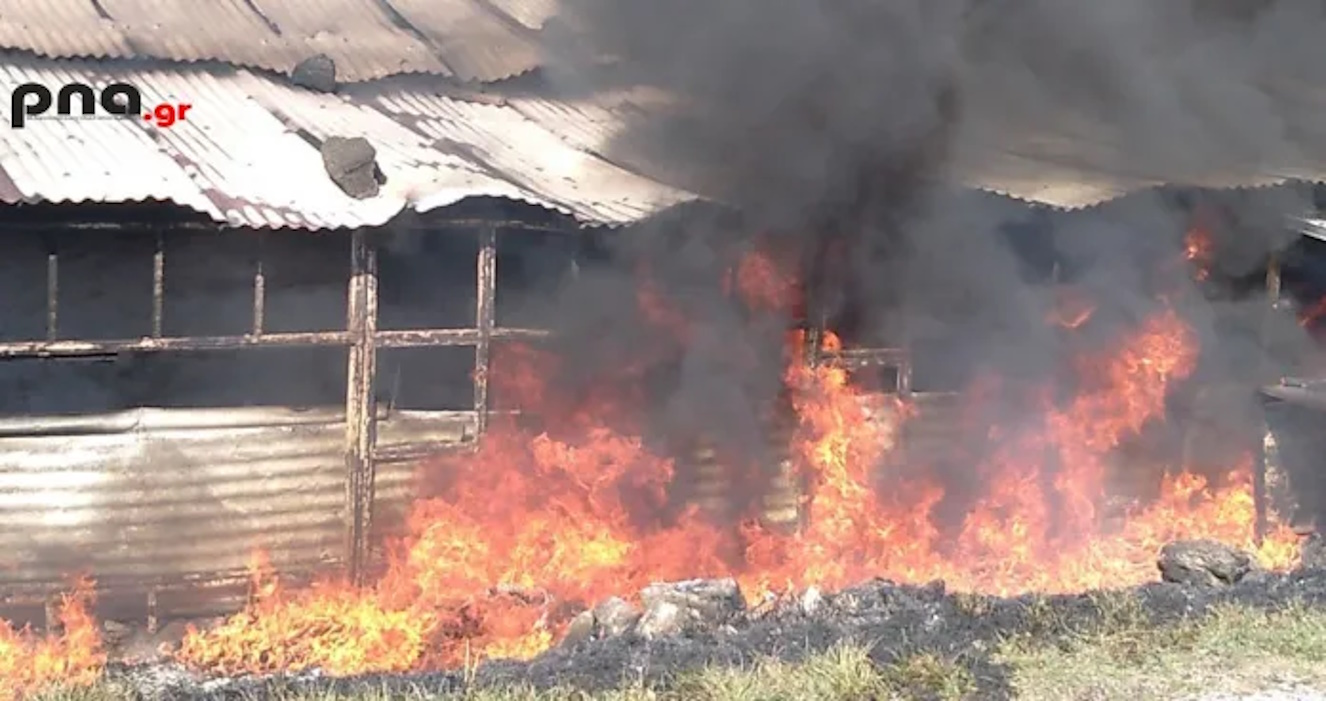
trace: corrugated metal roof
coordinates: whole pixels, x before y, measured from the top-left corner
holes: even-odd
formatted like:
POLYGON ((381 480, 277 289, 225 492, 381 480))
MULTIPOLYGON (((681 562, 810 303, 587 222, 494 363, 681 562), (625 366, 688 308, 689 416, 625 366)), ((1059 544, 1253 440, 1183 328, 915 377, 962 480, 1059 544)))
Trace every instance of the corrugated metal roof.
POLYGON ((953 152, 953 177, 962 184, 1066 209, 1096 205, 1131 192, 1167 185, 1217 189, 1261 187, 1295 181, 1326 182, 1326 124, 1320 117, 1326 110, 1326 82, 1311 80, 1285 85, 1270 81, 1256 86, 1256 105, 1232 115, 1230 106, 1214 105, 1208 113, 1190 106, 1160 114, 1095 114, 1056 109, 972 89, 953 152))
MULTIPOLYGON (((381 225, 407 207, 422 212, 476 196, 502 197, 552 208, 592 224, 626 224, 699 196, 659 182, 668 178, 648 165, 610 152, 627 113, 666 108, 665 96, 630 93, 559 100, 528 93, 442 94, 430 78, 404 76, 347 87, 338 95, 315 93, 242 69, 199 65, 145 68, 125 63, 10 56, 0 59, 0 79, 12 84, 31 81, 56 87, 72 80, 97 83, 121 80, 140 86, 147 103, 183 101, 195 105, 185 121, 163 130, 138 120, 30 121, 23 130, 6 130, 0 144, 0 201, 98 202, 172 201, 233 225, 316 229, 381 225), (374 146, 387 181, 378 197, 359 201, 348 197, 329 180, 314 142, 329 136, 365 136, 374 146)), ((1262 157, 1249 157, 1247 150, 1208 151, 1190 161, 1152 158, 1122 138, 1104 138, 1108 131, 1073 131, 1033 121, 1015 129, 965 123, 954 146, 950 177, 959 184, 1065 210, 1091 206, 1134 192, 1167 184, 1221 188, 1266 186, 1291 181, 1326 181, 1326 132, 1307 124, 1286 127, 1296 141, 1262 157)))
MULTIPOLYGON (((1268 129, 1266 144, 1230 143, 1226 149, 1203 143, 1189 155, 1173 153, 1185 143, 1175 138, 1164 153, 1155 153, 1151 144, 1129 138, 1100 124, 1086 124, 1057 115, 1028 115, 1025 120, 994 120, 999 106, 970 105, 951 145, 948 178, 956 184, 1028 202, 1068 210, 1090 207, 1136 192, 1164 186, 1184 186, 1215 189, 1266 187, 1295 181, 1326 182, 1326 130, 1317 116, 1326 112, 1326 92, 1314 98, 1311 91, 1303 91, 1281 104, 1283 134, 1268 129)), ((524 95, 507 98, 507 103, 575 148, 593 152, 616 164, 655 179, 688 183, 683 174, 671 179, 658 165, 645 162, 627 150, 609 147, 630 115, 658 110, 698 110, 659 94, 638 90, 574 100, 556 100, 524 95)))
POLYGON ((1254 163, 1232 163, 1222 166, 1214 165, 1204 172, 1165 168, 1118 170, 1088 162, 1072 163, 1028 149, 1020 153, 1013 151, 1014 144, 1010 139, 1005 151, 992 157, 988 155, 961 154, 952 169, 953 177, 962 185, 1033 203, 1069 210, 1088 208, 1137 192, 1164 186, 1183 186, 1221 190, 1228 189, 1265 187, 1299 181, 1326 182, 1326 158, 1317 166, 1302 164, 1280 167, 1254 163))
POLYGON ((389 80, 359 86, 346 94, 328 95, 304 90, 240 69, 193 66, 144 70, 125 64, 12 56, 0 61, 0 77, 11 84, 30 81, 56 87, 74 79, 100 84, 120 79, 140 87, 146 106, 164 101, 192 103, 188 118, 164 130, 140 120, 30 120, 22 130, 6 129, 0 144, 0 198, 7 202, 117 202, 169 200, 237 226, 323 228, 381 225, 407 207, 423 212, 475 196, 503 197, 549 207, 594 224, 625 224, 696 197, 620 168, 599 157, 585 137, 565 139, 502 101, 467 100, 433 94, 423 87, 425 81, 389 80), (299 134, 301 129, 316 140, 332 136, 364 136, 374 145, 386 182, 378 196, 364 200, 351 199, 330 181, 317 148, 299 134))
MULTIPOLYGON (((139 409, 114 415, 86 417, 27 417, 0 422, 0 591, 58 591, 72 572, 86 572, 107 586, 127 587, 142 581, 177 581, 195 576, 243 570, 257 548, 265 551, 280 570, 307 571, 343 560, 345 480, 343 411, 269 408, 238 409, 139 409)), ((417 443, 458 444, 473 432, 473 412, 403 412, 379 422, 379 447, 417 443)), ((389 521, 410 499, 415 462, 379 461, 377 507, 389 521)))
POLYGON ((0 0, 0 48, 26 50, 50 58, 147 58, 186 61, 214 60, 241 66, 287 72, 302 59, 323 52, 337 61, 339 79, 355 83, 413 71, 451 76, 468 81, 496 81, 538 68, 540 61, 535 33, 554 10, 551 0, 215 0, 187 2, 163 2, 149 0, 0 0))

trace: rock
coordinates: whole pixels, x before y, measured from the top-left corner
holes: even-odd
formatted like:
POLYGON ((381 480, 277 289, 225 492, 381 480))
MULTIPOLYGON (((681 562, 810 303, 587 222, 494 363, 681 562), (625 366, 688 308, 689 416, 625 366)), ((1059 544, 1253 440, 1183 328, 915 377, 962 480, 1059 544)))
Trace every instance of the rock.
POLYGON ((669 601, 660 600, 647 607, 644 613, 634 629, 635 634, 647 640, 679 635, 684 632, 683 612, 681 607, 669 601))
POLYGON ((641 612, 627 602, 617 597, 612 597, 602 602, 592 610, 596 633, 600 637, 616 637, 624 635, 632 629, 642 617, 641 612))
POLYGON ((801 612, 807 615, 812 615, 819 610, 824 602, 824 598, 819 589, 814 586, 810 586, 802 595, 798 603, 801 612))
POLYGON ((645 610, 636 628, 637 634, 647 638, 678 634, 695 629, 716 629, 736 619, 745 609, 744 600, 734 579, 693 580, 671 583, 655 583, 645 588, 640 594, 645 610))
POLYGON ((1247 552, 1210 540, 1186 540, 1169 543, 1162 548, 1157 563, 1161 573, 1162 580, 1166 582, 1204 586, 1221 586, 1235 583, 1260 570, 1254 557, 1247 552))
POLYGON ((595 619, 593 611, 587 610, 575 616, 569 623, 561 641, 560 645, 566 647, 573 647, 593 638, 595 630, 595 619))
POLYGON ((670 583, 653 583, 640 592, 640 598, 646 608, 660 601, 668 601, 675 604, 693 617, 704 620, 714 625, 721 625, 744 611, 745 603, 739 587, 733 578, 712 580, 701 579, 670 583))
POLYGON ((570 621, 564 634, 561 644, 568 647, 573 647, 586 640, 620 637, 633 631, 642 617, 641 611, 619 597, 612 597, 602 602, 592 609, 581 612, 570 621))
POLYGON ((358 199, 364 199, 378 195, 380 173, 375 160, 376 153, 374 148, 364 137, 330 137, 323 142, 321 149, 325 169, 334 183, 349 196, 358 199))
POLYGON ((1302 540, 1300 547, 1300 569, 1326 569, 1326 538, 1319 533, 1312 533, 1302 540))
POLYGON ((325 54, 320 54, 303 60, 292 69, 291 76, 292 82, 298 86, 325 93, 334 93, 337 88, 335 62, 325 54))

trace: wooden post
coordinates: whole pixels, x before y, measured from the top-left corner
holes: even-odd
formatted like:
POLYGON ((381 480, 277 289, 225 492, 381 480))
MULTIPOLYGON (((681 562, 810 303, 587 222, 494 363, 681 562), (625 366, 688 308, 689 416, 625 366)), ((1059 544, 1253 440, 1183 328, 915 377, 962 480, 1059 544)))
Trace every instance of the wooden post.
POLYGON ((489 383, 491 340, 495 323, 496 267, 496 225, 486 225, 480 228, 477 264, 476 326, 479 335, 475 345, 474 400, 476 416, 476 434, 481 437, 487 429, 489 408, 489 383))
MULTIPOLYGON (((1254 510, 1254 541, 1257 545, 1261 544, 1266 534, 1268 522, 1267 471, 1268 446, 1274 443, 1269 427, 1264 425, 1261 444, 1258 450, 1254 451, 1253 482, 1254 510)), ((1261 334, 1263 350, 1267 349, 1270 342, 1275 316, 1280 313, 1281 279, 1280 263, 1277 255, 1273 252, 1267 263, 1266 277, 1267 307, 1263 314, 1261 334)))
POLYGON ((164 329, 164 303, 165 283, 164 278, 165 254, 164 236, 159 230, 156 236, 156 246, 153 259, 152 338, 162 338, 164 329))
POLYGON ((376 436, 375 376, 376 372, 376 331, 378 310, 377 265, 376 250, 363 231, 357 230, 352 234, 351 251, 351 272, 348 292, 347 327, 352 339, 348 358, 346 413, 346 527, 346 557, 351 581, 361 584, 365 578, 368 561, 374 485, 374 470, 372 454, 376 436))
POLYGON ((264 333, 265 325, 265 273, 264 269, 265 247, 265 238, 259 232, 254 255, 254 268, 253 289, 251 334, 256 337, 260 336, 264 333))
POLYGON ((54 244, 52 243, 47 253, 47 288, 46 341, 54 341, 58 339, 59 273, 59 262, 58 253, 54 244))
POLYGON ((156 634, 159 630, 158 603, 158 591, 156 587, 151 587, 147 593, 147 618, 146 625, 148 634, 156 634))

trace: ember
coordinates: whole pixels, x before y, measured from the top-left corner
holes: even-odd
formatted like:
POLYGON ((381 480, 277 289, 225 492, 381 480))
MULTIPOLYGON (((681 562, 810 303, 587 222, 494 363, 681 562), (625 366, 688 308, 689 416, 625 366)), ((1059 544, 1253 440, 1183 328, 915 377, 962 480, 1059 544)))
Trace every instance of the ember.
MULTIPOLYGON (((437 459, 421 471, 437 493, 413 504, 407 536, 395 549, 385 575, 366 589, 331 582, 306 590, 286 591, 256 562, 254 603, 216 628, 190 631, 175 656, 193 668, 210 673, 260 673, 318 668, 337 675, 457 666, 475 657, 529 659, 560 641, 580 611, 659 581, 732 577, 748 600, 796 591, 840 588, 877 575, 912 584, 944 579, 950 589, 989 593, 1068 592, 1156 580, 1156 554, 1167 541, 1206 538, 1253 550, 1267 568, 1287 568, 1295 556, 1293 534, 1279 528, 1259 548, 1252 543, 1251 455, 1232 457, 1218 486, 1176 464, 1153 484, 1156 496, 1124 504, 1120 518, 1107 518, 1106 503, 1115 450, 1150 424, 1164 419, 1168 393, 1194 370, 1200 352, 1196 335, 1174 308, 1164 304, 1111 347, 1100 347, 1073 359, 1073 397, 1053 398, 1047 388, 1032 419, 978 425, 986 447, 971 465, 983 488, 957 524, 938 516, 938 506, 951 496, 931 469, 896 458, 901 429, 925 414, 905 396, 873 394, 857 386, 843 366, 808 362, 801 331, 789 336, 783 380, 798 422, 787 454, 809 485, 803 526, 789 533, 765 527, 754 512, 737 524, 721 523, 669 498, 680 458, 656 447, 616 409, 640 395, 611 385, 638 374, 639 367, 608 374, 605 390, 568 398, 540 379, 555 376, 560 358, 529 347, 510 348, 493 374, 493 384, 516 398, 525 420, 496 417, 474 453, 437 459), (528 429, 530 416, 547 418, 543 428, 528 429)), ((0 645, 19 652, 0 656, 5 687, 23 689, 51 681, 81 682, 96 676, 100 661, 87 612, 72 598, 64 611, 66 638, 38 641, 12 633, 0 634, 0 645)), ((726 287, 754 309, 795 307, 796 279, 757 251, 740 265, 726 287)), ((686 320, 647 276, 637 303, 644 319, 686 337, 686 320)), ((1077 300, 1066 319, 1053 320, 1068 331, 1089 321, 1092 305, 1077 300)), ((972 407, 999 396, 999 383, 985 380, 966 394, 972 407)), ((827 332, 819 350, 839 351, 842 340, 827 332)), ((753 472, 737 464, 734 475, 753 472)))

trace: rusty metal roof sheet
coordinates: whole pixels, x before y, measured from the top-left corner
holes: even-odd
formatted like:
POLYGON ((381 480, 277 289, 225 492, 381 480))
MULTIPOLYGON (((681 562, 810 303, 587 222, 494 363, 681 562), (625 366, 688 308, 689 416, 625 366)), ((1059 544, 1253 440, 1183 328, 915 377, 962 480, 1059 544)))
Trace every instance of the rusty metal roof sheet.
POLYGON ((495 81, 527 72, 541 65, 536 33, 554 10, 551 0, 255 0, 198 0, 194 2, 163 2, 149 0, 0 0, 0 48, 30 51, 49 58, 144 58, 183 61, 219 61, 238 66, 287 72, 302 59, 323 52, 335 60, 341 81, 356 82, 413 72, 450 76, 466 81, 495 81))
POLYGON ((32 81, 55 87, 75 79, 102 84, 118 79, 135 84, 143 92, 145 107, 163 102, 193 104, 185 120, 161 129, 143 120, 30 120, 23 129, 6 129, 0 143, 0 200, 7 202, 117 202, 169 200, 232 225, 321 229, 381 225, 406 208, 422 212, 476 196, 504 197, 552 208, 592 224, 625 224, 695 197, 609 163, 597 155, 585 135, 565 139, 503 101, 444 97, 423 89, 427 81, 387 80, 359 86, 346 94, 330 95, 298 89, 245 70, 197 66, 146 69, 87 61, 10 57, 0 61, 0 76, 11 84, 32 81), (378 196, 360 201, 347 196, 328 178, 316 142, 330 136, 364 136, 375 148, 386 182, 378 196))

